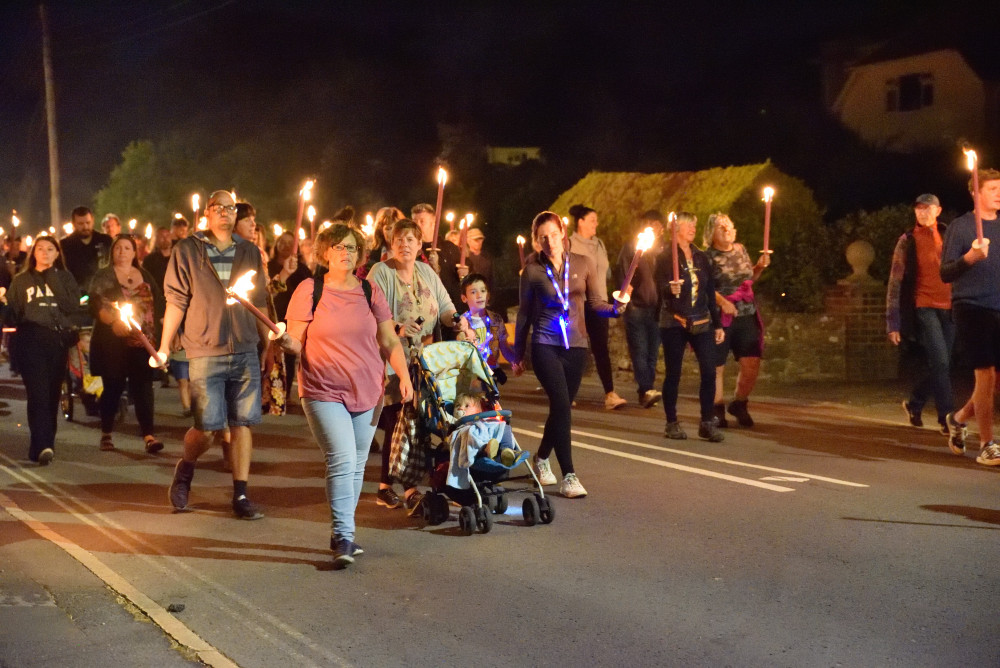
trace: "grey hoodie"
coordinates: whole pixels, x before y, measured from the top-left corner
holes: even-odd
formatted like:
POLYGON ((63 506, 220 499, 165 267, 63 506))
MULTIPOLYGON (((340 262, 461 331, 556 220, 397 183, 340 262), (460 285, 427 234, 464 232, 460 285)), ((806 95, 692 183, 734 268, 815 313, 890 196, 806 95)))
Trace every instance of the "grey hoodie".
MULTIPOLYGON (((208 258, 206 247, 210 242, 203 234, 196 234, 179 241, 173 248, 164 279, 164 292, 167 303, 176 306, 186 313, 181 325, 181 343, 189 359, 256 351, 260 339, 254 315, 240 304, 227 305, 225 288, 208 258)), ((230 285, 248 270, 255 270, 254 287, 249 296, 250 302, 264 311, 266 303, 266 288, 267 278, 259 249, 251 243, 234 234, 233 239, 236 247, 230 285)))

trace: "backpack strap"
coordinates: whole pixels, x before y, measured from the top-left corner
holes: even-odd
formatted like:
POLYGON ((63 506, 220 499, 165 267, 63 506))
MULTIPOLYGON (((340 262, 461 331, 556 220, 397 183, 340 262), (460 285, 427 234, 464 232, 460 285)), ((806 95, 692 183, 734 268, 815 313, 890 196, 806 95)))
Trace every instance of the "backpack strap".
MULTIPOLYGON (((328 270, 318 264, 313 276, 314 284, 313 288, 312 313, 314 314, 323 292, 323 279, 328 270)), ((372 309, 372 289, 370 283, 365 279, 360 279, 360 283, 370 310, 372 309)))

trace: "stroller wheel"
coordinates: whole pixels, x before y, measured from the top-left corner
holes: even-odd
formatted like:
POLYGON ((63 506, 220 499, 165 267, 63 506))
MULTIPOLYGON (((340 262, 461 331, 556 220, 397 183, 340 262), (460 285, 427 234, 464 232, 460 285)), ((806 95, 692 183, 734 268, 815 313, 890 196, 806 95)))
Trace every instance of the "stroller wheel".
POLYGON ((539 507, 539 518, 542 524, 550 524, 554 519, 555 511, 553 506, 552 506, 548 497, 540 497, 536 495, 537 502, 539 507))
POLYGON ((506 492, 500 488, 496 488, 500 491, 496 498, 496 503, 494 512, 498 514, 502 514, 506 513, 509 504, 506 492))
POLYGON ((488 508, 483 507, 476 510, 476 525, 483 534, 489 533, 491 531, 493 524, 493 520, 491 512, 488 508))
POLYGON ((459 525, 460 529, 465 536, 470 536, 475 532, 477 524, 476 519, 475 512, 471 506, 464 506, 460 509, 459 516, 459 525))
POLYGON ((533 495, 525 499, 522 505, 522 512, 525 523, 529 526, 534 526, 539 521, 540 511, 538 501, 533 495))

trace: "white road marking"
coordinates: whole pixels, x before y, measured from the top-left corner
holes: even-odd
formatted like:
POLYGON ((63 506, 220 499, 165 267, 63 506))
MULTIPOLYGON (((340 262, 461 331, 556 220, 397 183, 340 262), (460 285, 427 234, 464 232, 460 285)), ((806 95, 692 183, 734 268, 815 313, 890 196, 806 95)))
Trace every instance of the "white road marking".
MULTIPOLYGON (((347 660, 330 652, 278 618, 260 610, 258 605, 217 583, 178 558, 163 554, 157 547, 83 502, 64 492, 58 486, 19 466, 16 461, 0 454, 0 460, 6 461, 10 466, 0 465, 0 470, 62 508, 70 515, 99 532, 135 556, 187 586, 191 586, 191 577, 222 595, 214 598, 215 605, 259 638, 266 639, 289 655, 297 665, 321 667, 316 663, 297 651, 265 628, 252 622, 247 613, 263 618, 278 629, 323 657, 327 665, 352 666, 347 660), (83 514, 69 506, 64 500, 45 489, 43 485, 53 488, 82 509, 83 514), (150 554, 138 552, 115 532, 126 535, 150 554), (227 598, 246 609, 241 612, 226 605, 222 598, 227 598), (156 555, 171 563, 168 569, 149 555, 156 555), (104 524, 99 524, 91 518, 99 518, 104 524)), ((10 514, 24 523, 41 536, 57 545, 103 580, 106 584, 136 605, 159 626, 181 644, 192 648, 207 665, 223 668, 239 668, 236 664, 194 633, 156 602, 141 592, 91 553, 62 536, 17 506, 13 500, 0 492, 0 505, 10 514)))
POLYGON ((783 476, 766 476, 761 478, 761 480, 793 482, 806 482, 810 479, 805 477, 783 476))
MULTIPOLYGON (((785 487, 749 479, 664 461, 657 459, 622 452, 584 443, 574 440, 573 446, 636 461, 704 476, 760 488, 776 492, 794 492, 793 488, 785 487)), ((514 432, 540 438, 543 434, 518 428, 511 428, 514 432)))
POLYGON ((796 471, 782 469, 738 461, 728 458, 723 458, 653 445, 636 441, 614 438, 578 430, 572 430, 573 434, 649 449, 722 463, 730 465, 756 469, 798 477, 852 487, 866 488, 870 485, 858 483, 796 471))

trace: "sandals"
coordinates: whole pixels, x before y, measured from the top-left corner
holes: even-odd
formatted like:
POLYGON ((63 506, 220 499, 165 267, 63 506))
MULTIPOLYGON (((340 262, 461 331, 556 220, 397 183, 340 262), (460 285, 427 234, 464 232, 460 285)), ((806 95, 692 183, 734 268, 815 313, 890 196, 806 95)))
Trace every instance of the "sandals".
POLYGON ((150 454, 154 454, 160 451, 164 448, 164 444, 154 436, 150 435, 144 436, 145 444, 145 451, 150 454))
POLYGON ((111 451, 115 450, 115 447, 112 438, 111 434, 102 434, 100 441, 99 449, 102 451, 111 451))

